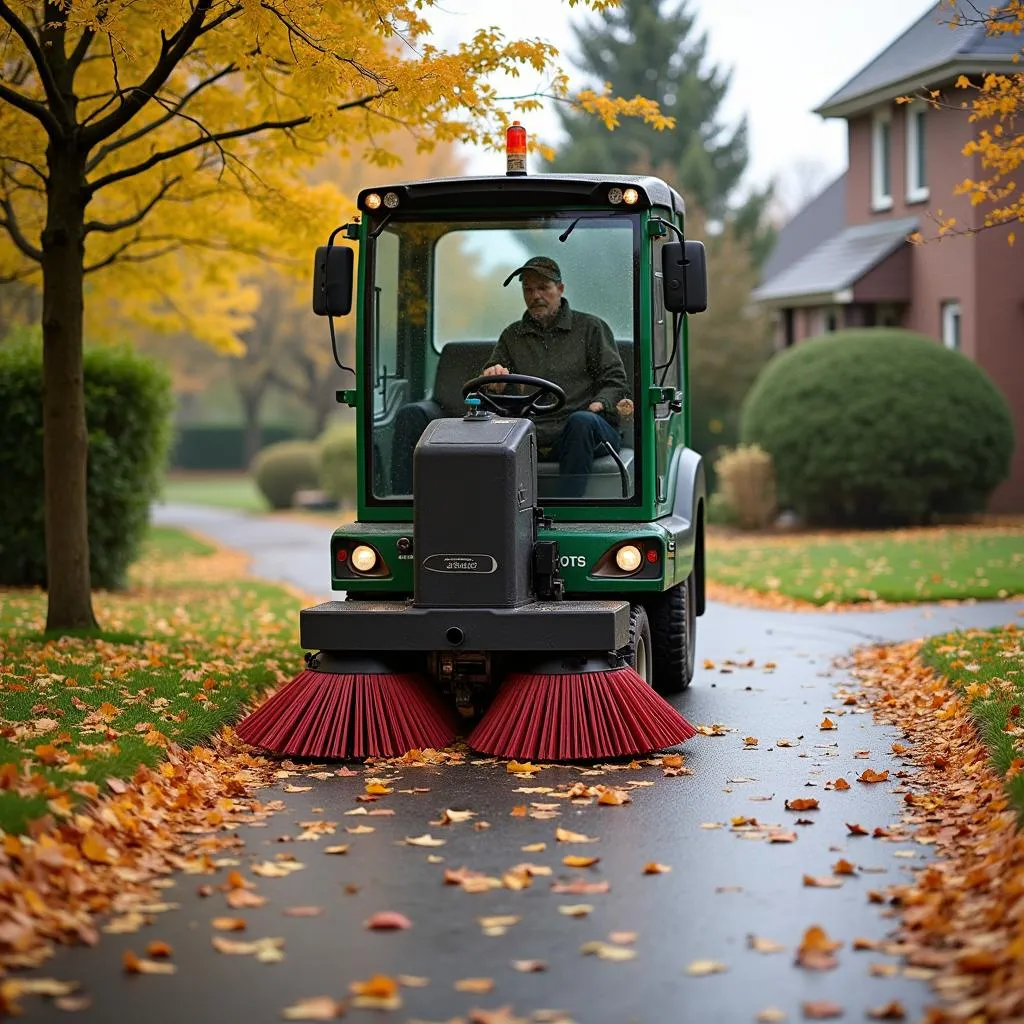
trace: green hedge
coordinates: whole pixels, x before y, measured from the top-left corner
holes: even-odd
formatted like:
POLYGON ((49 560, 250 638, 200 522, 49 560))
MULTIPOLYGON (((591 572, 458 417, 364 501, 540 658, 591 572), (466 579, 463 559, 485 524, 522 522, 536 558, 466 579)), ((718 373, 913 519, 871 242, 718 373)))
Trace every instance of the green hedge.
MULTIPOLYGON (((245 430, 241 425, 194 424, 177 427, 170 462, 171 469, 194 470, 246 470, 245 453, 245 430)), ((300 435, 294 428, 282 425, 265 425, 261 430, 262 447, 296 438, 300 435)))
POLYGON ((252 474, 256 485, 273 509, 280 510, 292 507, 295 493, 300 490, 313 490, 320 486, 320 454, 317 442, 293 440, 281 442, 266 447, 259 453, 253 463, 252 474))
POLYGON ((357 500, 357 466, 356 435, 354 425, 331 427, 318 440, 320 451, 320 485, 323 491, 343 507, 354 507, 357 500))
MULTIPOLYGON (((150 503, 158 494, 170 442, 172 402, 170 378, 161 366, 126 349, 88 349, 84 357, 85 402, 88 433, 87 485, 91 579, 93 587, 108 588, 122 586, 127 568, 136 557, 147 528, 150 503)), ((0 435, 5 441, 0 453, 0 585, 46 585, 43 502, 42 401, 42 353, 38 344, 29 343, 0 348, 0 435)))
POLYGON ((760 445, 773 456, 780 507, 794 509, 808 524, 867 526, 919 524, 939 515, 960 515, 983 509, 992 490, 1007 476, 1014 443, 1012 422, 1007 402, 988 377, 974 362, 924 336, 901 330, 879 328, 842 331, 802 343, 775 356, 759 376, 743 405, 740 434, 744 443, 760 445))

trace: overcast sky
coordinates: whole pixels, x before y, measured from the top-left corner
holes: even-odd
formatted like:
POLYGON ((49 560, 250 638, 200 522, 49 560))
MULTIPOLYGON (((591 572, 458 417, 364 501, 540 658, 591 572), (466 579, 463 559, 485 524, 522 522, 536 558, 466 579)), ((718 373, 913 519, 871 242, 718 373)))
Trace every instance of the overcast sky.
MULTIPOLYGON (((722 111, 731 122, 746 114, 749 122, 751 158, 748 175, 750 182, 760 185, 781 174, 785 191, 800 192, 810 178, 831 178, 846 166, 845 121, 825 120, 810 112, 935 4, 935 0, 885 0, 881 3, 838 0, 754 0, 743 4, 726 0, 689 0, 701 27, 708 32, 710 60, 733 69, 732 88, 722 111)), ((441 39, 467 38, 478 27, 497 25, 508 37, 547 39, 560 48, 568 71, 573 74, 571 24, 597 17, 559 0, 441 0, 444 12, 432 15, 441 39)), ((530 115, 528 130, 552 144, 559 138, 558 122, 552 112, 530 115)), ((494 156, 471 154, 471 173, 493 173, 496 169, 494 156)), ((524 92, 524 80, 514 90, 524 92)))

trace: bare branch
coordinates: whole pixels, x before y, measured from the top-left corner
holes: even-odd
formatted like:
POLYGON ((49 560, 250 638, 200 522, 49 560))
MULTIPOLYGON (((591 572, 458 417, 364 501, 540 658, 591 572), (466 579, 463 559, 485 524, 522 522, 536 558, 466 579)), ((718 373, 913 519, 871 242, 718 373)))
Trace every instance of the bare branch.
MULTIPOLYGON (((69 111, 54 78, 52 69, 39 42, 31 30, 12 10, 4 0, 0 0, 0 20, 6 22, 23 43, 34 62, 45 92, 49 106, 49 112, 53 118, 54 124, 59 132, 68 123, 69 111)), ((51 131, 50 125, 46 130, 51 131)))
POLYGON ((41 250, 29 242, 18 223, 15 211, 9 197, 0 197, 0 209, 5 214, 0 220, 0 226, 6 230, 17 248, 27 257, 37 262, 41 262, 43 254, 41 250))
POLYGON ((62 128, 59 122, 46 105, 23 94, 0 82, 0 100, 5 100, 14 107, 37 119, 43 126, 51 138, 60 135, 62 128))
MULTIPOLYGON (((183 109, 198 93, 234 71, 238 70, 237 65, 231 63, 198 83, 186 93, 172 106, 167 108, 166 113, 136 130, 101 147, 85 166, 88 174, 112 152, 136 141, 152 131, 158 129, 178 115, 183 109)), ((155 100, 161 103, 165 102, 157 96, 155 100)))
POLYGON ((152 69, 140 85, 130 88, 122 98, 121 106, 97 122, 84 129, 81 134, 81 146, 86 152, 127 125, 131 120, 162 87, 177 65, 182 60, 201 33, 204 21, 215 0, 195 0, 195 4, 187 20, 169 37, 161 33, 162 38, 160 55, 152 69))
MULTIPOLYGON (((312 119, 311 115, 302 115, 290 119, 279 121, 265 121, 246 127, 214 133, 206 133, 181 145, 154 154, 140 163, 106 175, 88 184, 86 193, 91 196, 106 186, 144 172, 165 161, 210 144, 219 145, 223 141, 250 136, 264 131, 287 130, 309 123, 312 119)), ((381 92, 339 105, 336 109, 340 111, 368 105, 396 90, 397 86, 390 86, 381 92)))
POLYGON ((84 234, 96 231, 112 233, 132 227, 141 222, 145 217, 166 195, 169 190, 182 180, 179 175, 164 182, 156 193, 134 213, 116 222, 90 221, 84 225, 84 234))
POLYGON ((0 154, 0 164, 5 163, 10 163, 25 167, 35 174, 42 182, 45 186, 48 180, 46 174, 32 162, 5 154, 0 154))

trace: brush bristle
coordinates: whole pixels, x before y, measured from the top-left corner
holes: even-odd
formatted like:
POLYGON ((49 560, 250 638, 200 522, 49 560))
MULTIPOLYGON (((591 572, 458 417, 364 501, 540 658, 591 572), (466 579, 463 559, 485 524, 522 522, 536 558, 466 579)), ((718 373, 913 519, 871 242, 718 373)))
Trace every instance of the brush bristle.
POLYGON ((456 733, 440 700, 425 680, 412 674, 340 674, 306 670, 267 699, 264 704, 238 724, 236 731, 245 742, 279 754, 319 758, 394 757, 416 748, 443 748, 452 742, 456 733))
POLYGON ((613 671, 558 675, 511 675, 503 685, 486 713, 468 738, 468 746, 481 753, 506 758, 557 761, 589 760, 646 754, 681 743, 695 735, 697 730, 629 667, 613 671))

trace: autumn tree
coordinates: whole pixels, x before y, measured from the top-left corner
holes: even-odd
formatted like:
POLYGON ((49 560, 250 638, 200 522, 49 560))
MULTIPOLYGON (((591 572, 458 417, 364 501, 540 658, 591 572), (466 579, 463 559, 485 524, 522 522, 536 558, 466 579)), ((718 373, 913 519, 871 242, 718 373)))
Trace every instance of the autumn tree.
MULTIPOLYGON (((342 204, 331 184, 309 189, 301 174, 329 149, 387 166, 390 154, 375 138, 384 127, 410 125, 426 144, 456 140, 493 146, 511 111, 529 108, 530 97, 505 104, 491 81, 492 74, 532 72, 548 81, 545 90, 611 122, 630 114, 663 126, 668 124, 651 101, 623 101, 590 90, 570 97, 567 78, 556 70, 557 51, 546 42, 509 40, 490 28, 446 51, 430 42, 429 3, 410 5, 398 0, 351 0, 347 2, 192 0, 0 0, 0 202, 0 279, 40 281, 42 295, 45 518, 48 582, 47 629, 92 627, 86 496, 87 441, 82 373, 83 317, 104 293, 126 295, 131 281, 140 317, 169 313, 186 320, 205 298, 221 302, 223 317, 209 339, 228 348, 239 343, 231 297, 247 257, 307 251, 342 204)), ((610 0, 581 0, 601 10, 610 0)))

